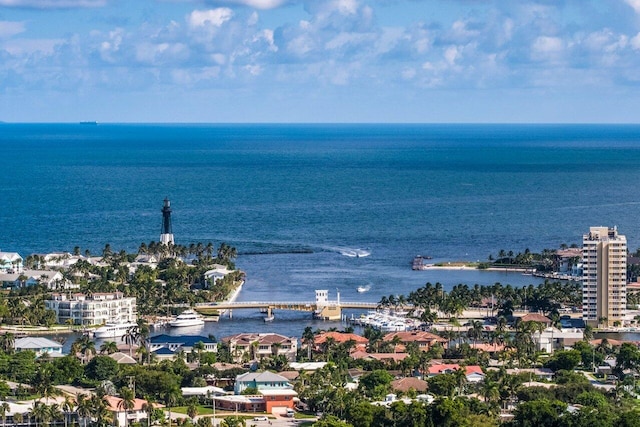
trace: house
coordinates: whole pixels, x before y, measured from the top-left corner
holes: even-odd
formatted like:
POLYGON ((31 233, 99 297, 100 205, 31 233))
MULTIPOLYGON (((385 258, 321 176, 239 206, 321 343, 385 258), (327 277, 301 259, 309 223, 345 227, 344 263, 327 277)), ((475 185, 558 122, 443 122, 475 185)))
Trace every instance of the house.
POLYGON ((532 378, 535 377, 538 379, 549 380, 549 381, 553 379, 554 373, 551 369, 547 368, 516 368, 512 369, 506 369, 506 373, 510 375, 516 375, 524 373, 528 373, 532 378))
POLYGON ((324 368, 327 364, 327 362, 292 362, 288 364, 290 368, 297 371, 315 371, 324 368))
POLYGON ((56 356, 62 356, 62 344, 43 337, 27 337, 16 339, 14 343, 14 347, 17 352, 24 351, 33 351, 36 353, 36 357, 40 357, 44 354, 55 357, 56 356))
POLYGON ((286 378, 268 371, 262 372, 249 372, 237 376, 234 389, 235 394, 240 394, 247 388, 254 388, 259 391, 266 390, 277 390, 292 389, 291 385, 286 378))
POLYGON ((269 372, 249 372, 238 376, 237 375, 234 390, 235 394, 240 394, 248 388, 254 388, 263 399, 265 411, 269 413, 277 412, 285 408, 293 409, 295 405, 294 399, 298 396, 287 379, 280 375, 269 372))
POLYGON ((201 351, 206 352, 217 352, 217 342, 208 337, 193 335, 188 335, 172 336, 163 334, 149 338, 148 345, 149 352, 154 352, 155 354, 170 355, 165 351, 158 353, 161 349, 169 350, 173 354, 182 351, 186 353, 197 351, 196 346, 197 348, 201 342, 202 346, 201 351))
POLYGON ((336 344, 343 344, 352 341, 354 349, 364 350, 370 341, 366 338, 353 333, 349 333, 333 331, 328 332, 324 332, 319 334, 314 337, 314 351, 321 351, 328 340, 336 344))
POLYGON ((73 294, 59 293, 55 293, 51 295, 50 299, 45 300, 45 308, 56 312, 56 321, 61 324, 68 323, 88 326, 108 323, 127 322, 135 323, 137 320, 137 306, 135 297, 125 297, 122 292, 115 292, 113 293, 99 293, 87 294, 77 293, 73 294))
POLYGON ((399 392, 406 393, 411 390, 418 392, 425 392, 428 388, 428 383, 421 379, 413 377, 407 377, 392 381, 391 384, 392 389, 399 392))
POLYGON ((107 356, 109 357, 117 362, 119 365, 124 364, 131 364, 129 365, 137 364, 137 361, 133 358, 127 354, 120 352, 116 352, 109 355, 107 356))
POLYGON ((63 279, 63 275, 59 271, 45 270, 33 270, 23 269, 19 272, 8 273, 8 272, 0 273, 0 281, 3 287, 18 288, 30 287, 41 283, 51 290, 60 288, 61 289, 66 289, 68 282, 63 279))
POLYGON ((519 318, 521 322, 537 322, 542 324, 546 327, 552 326, 551 325, 551 320, 547 317, 541 314, 537 313, 529 313, 525 315, 520 317, 519 318))
POLYGON ((279 334, 269 333, 244 333, 222 338, 222 341, 228 344, 232 356, 235 362, 239 362, 251 360, 257 360, 275 355, 284 355, 290 361, 295 361, 297 353, 298 343, 297 338, 293 337, 287 337, 279 334))
POLYGON ((423 331, 402 331, 400 332, 394 332, 386 334, 383 338, 384 341, 391 342, 397 342, 406 345, 410 343, 416 343, 421 351, 427 351, 437 343, 444 345, 447 343, 447 340, 439 336, 429 332, 423 331))
POLYGON ((0 251, 0 272, 5 273, 18 273, 22 272, 23 268, 23 260, 21 256, 17 253, 13 252, 4 252, 0 251))
POLYGON ((204 274, 204 278, 208 286, 211 287, 215 285, 217 281, 223 279, 227 275, 232 272, 232 270, 228 270, 226 266, 215 264, 213 265, 214 268, 205 272, 204 274))
POLYGON ((566 347, 571 347, 577 342, 583 340, 584 334, 582 329, 571 328, 565 329, 558 329, 553 327, 549 327, 541 331, 536 331, 532 334, 532 338, 539 351, 544 351, 548 353, 552 353, 557 349, 563 349, 566 347))
POLYGON ((120 426, 129 425, 133 422, 140 422, 148 418, 148 413, 146 409, 148 404, 146 400, 135 398, 133 408, 127 411, 123 410, 122 403, 123 399, 113 396, 104 396, 108 404, 107 410, 111 412, 113 416, 114 424, 120 426))
POLYGON ((453 373, 461 369, 465 371, 467 381, 473 383, 477 383, 483 380, 485 375, 483 372, 481 367, 476 365, 465 366, 463 367, 457 364, 437 364, 431 365, 428 369, 428 376, 431 377, 442 374, 453 373))
POLYGON ((387 363, 395 362, 399 362, 403 360, 410 355, 407 353, 369 353, 362 351, 355 351, 350 355, 352 359, 358 360, 362 359, 371 360, 376 360, 381 361, 387 363))

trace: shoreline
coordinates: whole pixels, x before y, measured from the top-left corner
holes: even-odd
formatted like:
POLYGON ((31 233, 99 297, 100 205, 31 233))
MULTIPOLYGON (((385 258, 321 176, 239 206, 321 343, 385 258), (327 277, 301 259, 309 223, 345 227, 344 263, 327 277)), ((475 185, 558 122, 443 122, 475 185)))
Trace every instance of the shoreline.
POLYGON ((528 268, 518 267, 508 268, 497 267, 493 267, 485 268, 481 269, 476 266, 466 265, 445 265, 425 264, 422 269, 417 271, 434 270, 468 270, 487 271, 498 272, 521 273, 531 273, 532 270, 528 268))

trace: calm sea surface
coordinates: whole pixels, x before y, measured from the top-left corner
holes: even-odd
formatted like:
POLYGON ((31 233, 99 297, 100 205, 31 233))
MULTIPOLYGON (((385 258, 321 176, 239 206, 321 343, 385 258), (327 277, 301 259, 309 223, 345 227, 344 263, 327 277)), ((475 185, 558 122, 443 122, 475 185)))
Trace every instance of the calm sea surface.
MULTIPOLYGON (((0 224, 0 249, 23 254, 73 249, 76 245, 98 254, 107 242, 115 249, 135 250, 142 241, 159 240, 162 200, 167 196, 173 204, 173 229, 177 243, 226 241, 241 252, 236 264, 247 273, 247 282, 238 300, 313 300, 313 289, 329 289, 333 298, 338 290, 344 300, 378 301, 382 295, 405 294, 429 281, 446 285, 505 282, 520 286, 536 280, 519 274, 449 271, 410 271, 410 261, 416 254, 431 255, 435 261, 482 260, 502 249, 518 251, 556 248, 561 244, 581 243, 581 235, 593 225, 617 225, 633 250, 640 245, 640 126, 488 125, 150 125, 0 124, 2 190, 0 224), (357 286, 371 284, 369 293, 357 294, 357 286)), ((275 330, 299 334, 306 322, 304 313, 277 313, 275 323, 265 326, 259 313, 237 312, 232 320, 205 327, 216 336, 239 330, 275 330)))

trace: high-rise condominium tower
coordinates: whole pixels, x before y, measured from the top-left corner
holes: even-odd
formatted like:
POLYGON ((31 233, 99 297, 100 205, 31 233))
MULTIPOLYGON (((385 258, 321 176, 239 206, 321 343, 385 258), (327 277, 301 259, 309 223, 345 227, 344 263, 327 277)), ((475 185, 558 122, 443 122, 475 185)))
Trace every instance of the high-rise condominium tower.
POLYGON ((589 233, 583 236, 583 318, 588 325, 595 326, 608 326, 621 325, 625 314, 626 306, 627 248, 626 237, 618 233, 617 227, 612 228, 604 227, 590 227, 589 233))

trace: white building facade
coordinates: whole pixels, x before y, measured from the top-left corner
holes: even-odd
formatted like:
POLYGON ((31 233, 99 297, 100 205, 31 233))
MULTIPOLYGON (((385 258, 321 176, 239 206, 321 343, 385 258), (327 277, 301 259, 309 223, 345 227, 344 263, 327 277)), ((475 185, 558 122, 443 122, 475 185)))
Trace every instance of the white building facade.
POLYGON ((626 312, 627 255, 627 246, 626 237, 619 234, 617 228, 599 227, 591 227, 589 233, 583 236, 583 248, 582 252, 583 260, 583 318, 586 323, 592 326, 621 326, 626 312))
POLYGON ((55 311, 57 322, 62 324, 87 325, 85 326, 100 325, 109 322, 119 323, 137 322, 137 309, 136 298, 132 297, 124 297, 124 293, 119 292, 113 293, 97 293, 88 295, 82 294, 53 294, 51 299, 45 301, 45 308, 55 311))

